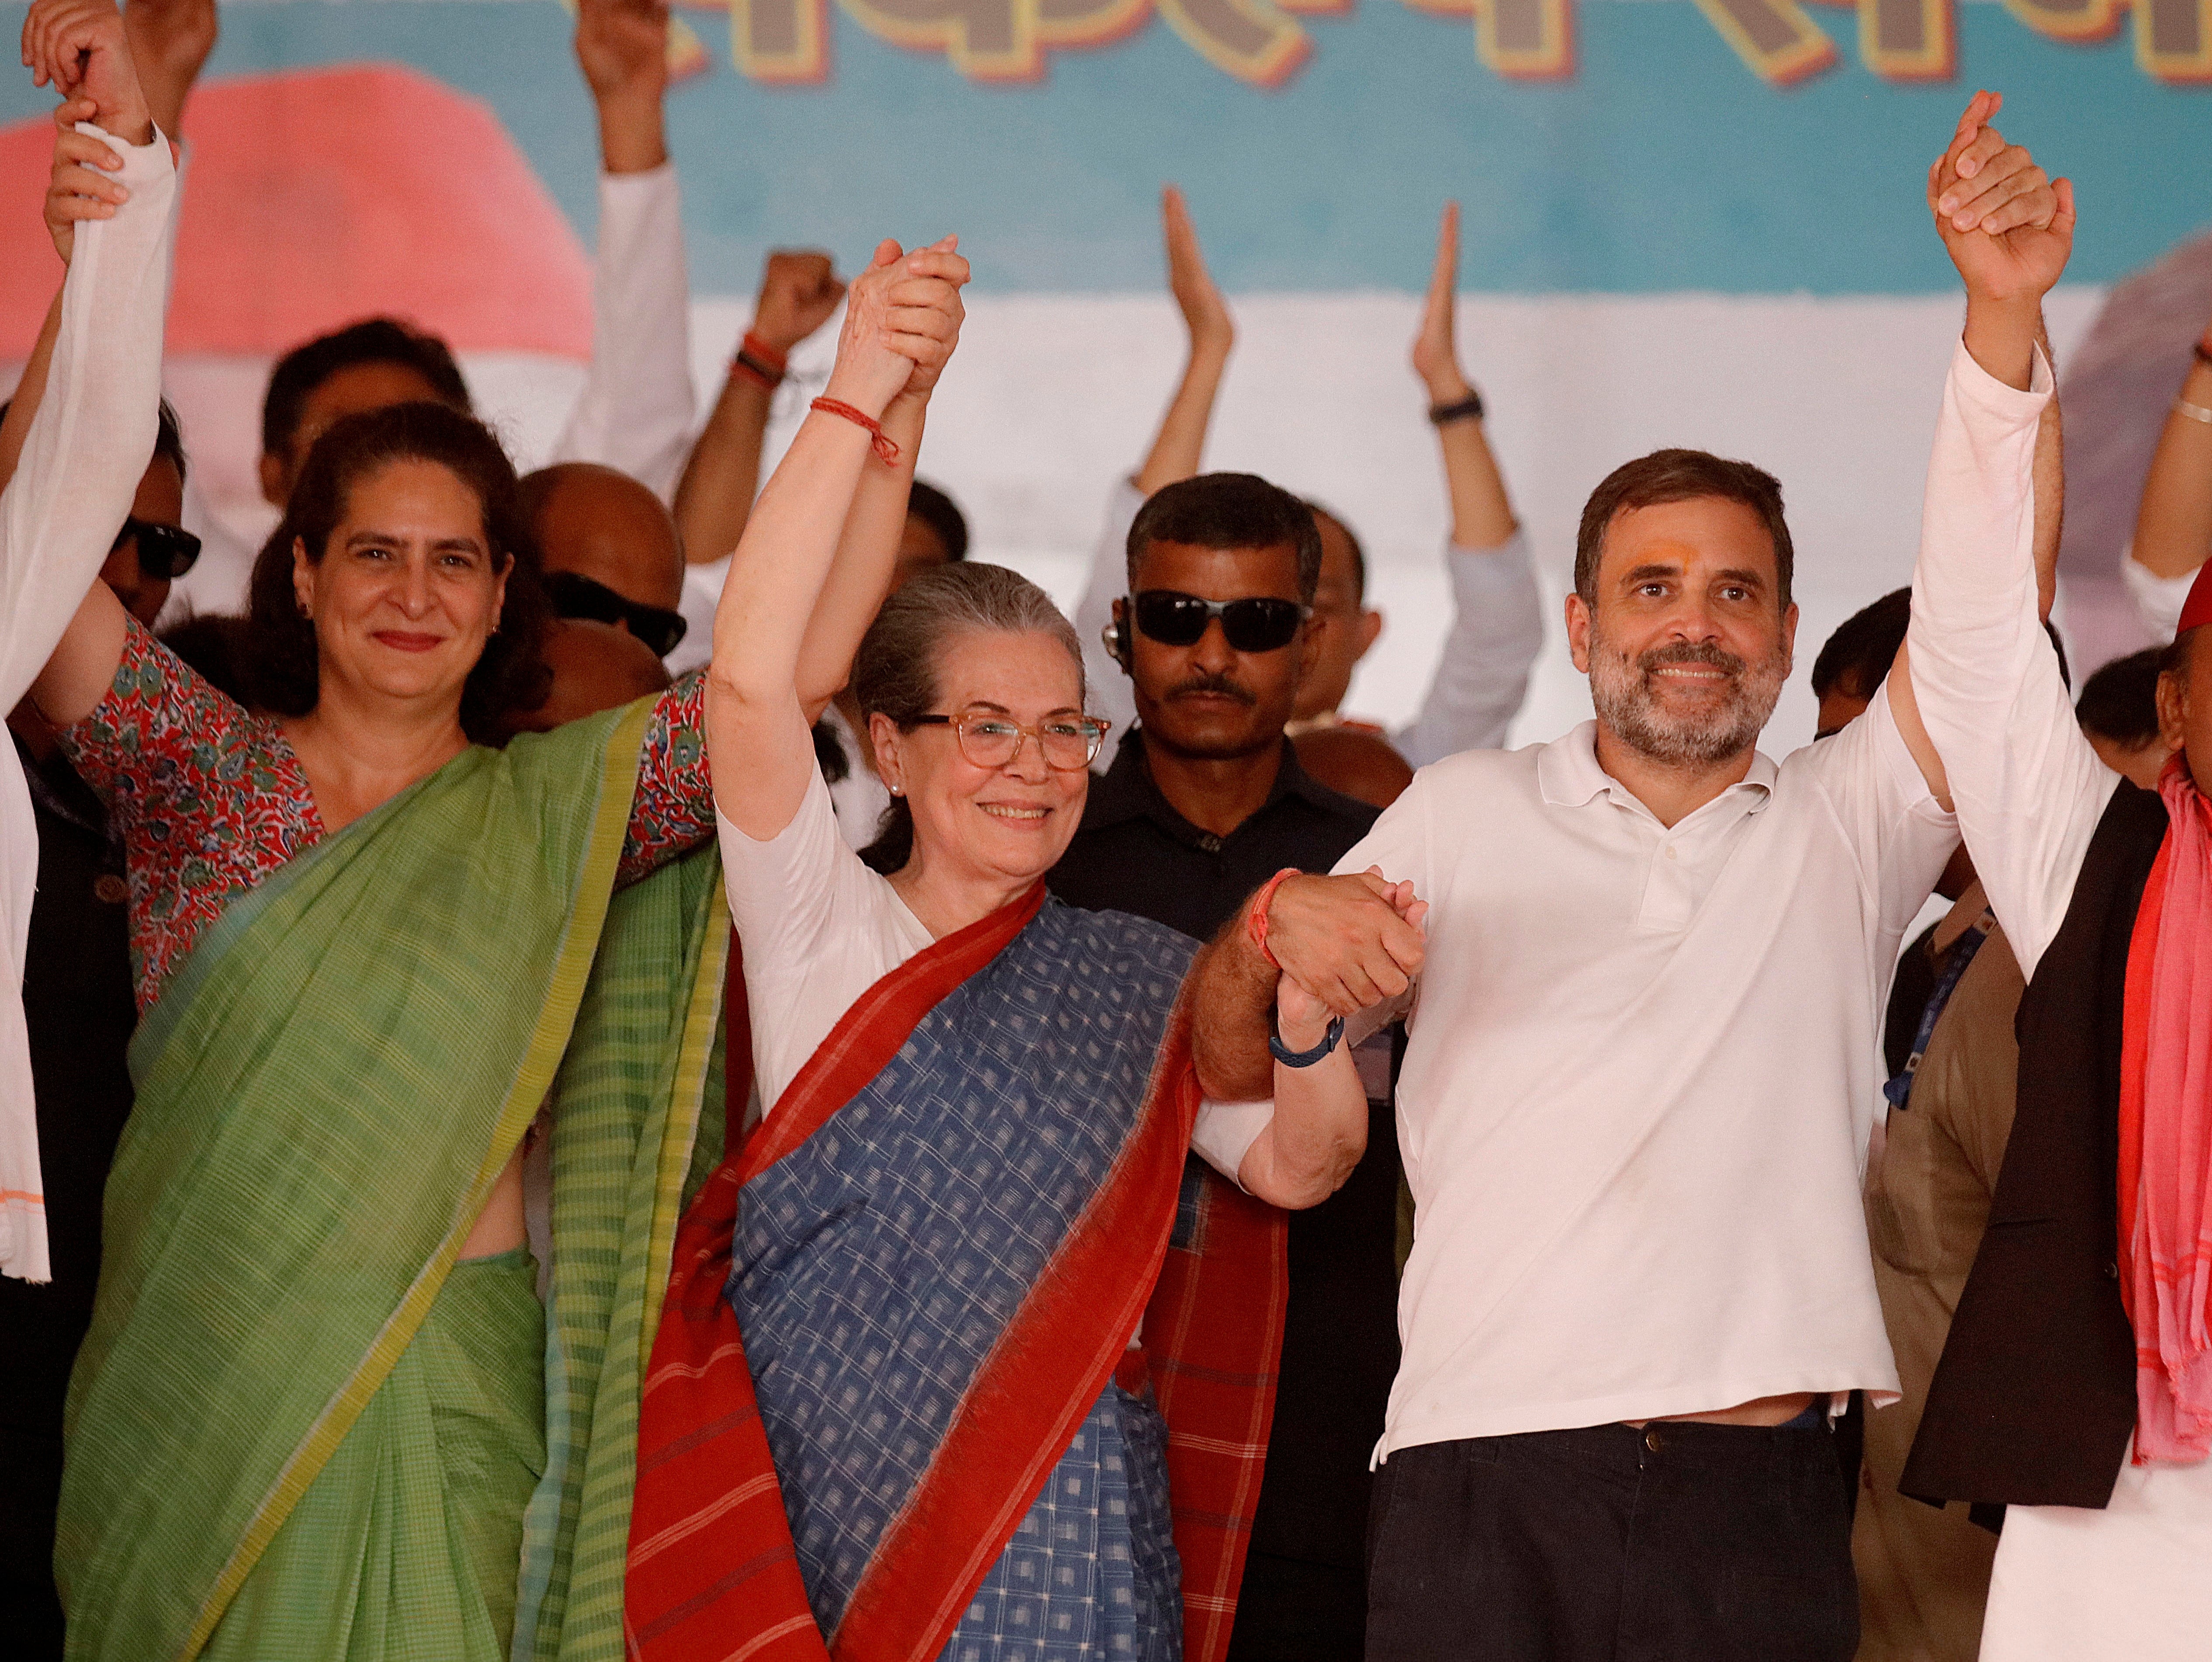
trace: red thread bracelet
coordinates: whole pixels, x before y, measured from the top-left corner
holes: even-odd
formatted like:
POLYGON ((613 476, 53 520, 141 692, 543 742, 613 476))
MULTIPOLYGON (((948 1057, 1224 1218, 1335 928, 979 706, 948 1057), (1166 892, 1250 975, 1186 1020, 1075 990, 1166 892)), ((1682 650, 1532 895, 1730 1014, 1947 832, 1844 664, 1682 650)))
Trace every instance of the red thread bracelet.
POLYGON ((895 464, 901 455, 900 447, 884 434, 879 423, 855 407, 838 400, 823 397, 812 400, 811 409, 842 417, 860 426, 871 434, 872 448, 876 455, 887 465, 895 464))
POLYGON ((779 376, 787 373, 787 352, 766 342, 749 330, 743 338, 740 349, 742 353, 752 358, 779 376))
POLYGON ((780 385, 780 378, 770 374, 764 367, 751 358, 749 354, 741 351, 731 362, 729 368, 731 374, 742 376, 772 393, 780 385))
POLYGON ((1278 887, 1289 877, 1302 874, 1298 868, 1286 868, 1275 874, 1258 892, 1248 910, 1247 927, 1249 937, 1270 965, 1280 971, 1282 967, 1267 944, 1267 909, 1278 887))

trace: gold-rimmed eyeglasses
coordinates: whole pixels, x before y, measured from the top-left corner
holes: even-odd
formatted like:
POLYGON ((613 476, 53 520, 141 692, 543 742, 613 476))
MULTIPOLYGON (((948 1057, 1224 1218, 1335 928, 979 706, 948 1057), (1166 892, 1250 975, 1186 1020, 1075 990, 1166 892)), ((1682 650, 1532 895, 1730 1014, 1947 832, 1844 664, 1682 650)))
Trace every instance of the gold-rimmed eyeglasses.
POLYGON ((1020 724, 1001 712, 971 710, 955 715, 931 714, 915 718, 915 726, 948 726, 954 729, 963 757, 975 766, 988 769, 1005 768, 1015 759, 1024 738, 1036 739, 1047 765, 1056 771, 1085 771, 1097 757, 1111 723, 1102 719, 1080 715, 1051 715, 1035 724, 1020 724))

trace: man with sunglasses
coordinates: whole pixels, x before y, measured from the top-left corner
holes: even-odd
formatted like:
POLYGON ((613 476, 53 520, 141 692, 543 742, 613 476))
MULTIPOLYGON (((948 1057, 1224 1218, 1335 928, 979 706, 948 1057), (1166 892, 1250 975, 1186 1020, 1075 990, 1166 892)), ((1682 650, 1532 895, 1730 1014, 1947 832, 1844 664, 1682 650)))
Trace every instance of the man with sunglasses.
POLYGON ((521 480, 523 505, 538 541, 548 593, 557 616, 610 624, 635 636, 664 659, 685 638, 686 623, 681 613, 683 556, 674 519, 653 492, 625 473, 596 464, 570 461, 541 469, 521 480))
MULTIPOLYGON (((1139 721, 1090 790, 1081 828, 1047 881, 1068 903, 1144 916, 1200 939, 1209 938, 1251 891, 1285 868, 1324 871, 1366 834, 1378 811, 1312 780, 1284 733, 1320 645, 1310 616, 1323 555, 1314 514, 1301 500, 1254 475, 1215 473, 1168 484, 1146 502, 1127 536, 1126 595, 1114 603, 1114 655, 1132 693, 1139 721)), ((1371 1102, 1366 1154, 1333 1198, 1290 1216, 1288 1298, 1273 1430, 1230 1651, 1234 1662, 1352 1662, 1359 1656, 1365 1609, 1360 1564, 1369 1484, 1367 1453, 1378 1435, 1398 1353, 1394 1321, 1399 1165, 1389 1107, 1391 1038, 1384 1033, 1358 1057, 1371 1102)))

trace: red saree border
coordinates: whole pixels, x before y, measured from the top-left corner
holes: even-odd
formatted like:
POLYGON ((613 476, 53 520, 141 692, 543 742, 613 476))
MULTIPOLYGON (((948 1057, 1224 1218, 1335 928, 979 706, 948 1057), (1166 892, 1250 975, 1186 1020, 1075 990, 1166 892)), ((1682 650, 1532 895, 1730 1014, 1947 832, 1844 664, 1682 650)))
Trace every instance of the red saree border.
POLYGON ((743 1184, 800 1145, 884 1067, 933 1007, 1005 948, 1044 904, 1042 882, 1015 903, 927 948, 878 981, 848 1009, 750 1138, 735 1140, 753 1080, 739 963, 732 962, 726 1076, 731 1154, 702 1188, 678 1228, 668 1288, 640 1401, 637 1475, 623 1592, 625 1653, 637 1662, 825 1662, 830 1653, 811 1612, 736 1317, 724 1297, 743 1184))

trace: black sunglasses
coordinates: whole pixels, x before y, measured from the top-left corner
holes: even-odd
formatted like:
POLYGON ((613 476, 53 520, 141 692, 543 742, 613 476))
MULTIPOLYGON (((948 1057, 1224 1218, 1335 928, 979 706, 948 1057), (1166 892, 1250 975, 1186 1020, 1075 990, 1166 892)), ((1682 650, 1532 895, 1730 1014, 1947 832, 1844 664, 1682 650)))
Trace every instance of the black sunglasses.
POLYGON ((119 550, 125 542, 136 538, 139 568, 143 577, 157 581, 172 581, 185 575, 194 566, 202 551, 202 539, 179 527, 133 517, 126 517, 112 546, 111 552, 119 550))
POLYGON ((1312 608, 1291 600, 1269 596, 1216 602, 1176 591, 1146 590, 1132 596, 1131 609, 1138 630, 1163 645, 1182 648, 1197 644, 1213 619, 1219 618, 1227 644, 1237 652, 1255 654, 1278 650, 1291 643, 1312 608))
POLYGON ((633 602, 599 581, 573 572, 554 571, 544 574, 544 586, 558 617, 626 625, 629 633, 647 645, 656 655, 665 656, 683 641, 687 630, 687 620, 678 612, 633 602))

